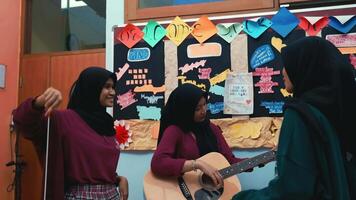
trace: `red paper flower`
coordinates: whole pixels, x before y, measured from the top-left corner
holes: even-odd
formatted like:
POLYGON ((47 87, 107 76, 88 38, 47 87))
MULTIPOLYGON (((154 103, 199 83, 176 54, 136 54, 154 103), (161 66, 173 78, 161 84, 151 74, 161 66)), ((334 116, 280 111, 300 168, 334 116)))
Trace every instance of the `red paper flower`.
POLYGON ((120 149, 124 149, 124 148, 129 146, 130 143, 132 143, 131 135, 132 135, 131 131, 129 129, 129 125, 125 124, 125 121, 123 120, 117 121, 119 120, 115 120, 114 125, 114 127, 116 131, 116 135, 115 135, 120 147, 120 149))

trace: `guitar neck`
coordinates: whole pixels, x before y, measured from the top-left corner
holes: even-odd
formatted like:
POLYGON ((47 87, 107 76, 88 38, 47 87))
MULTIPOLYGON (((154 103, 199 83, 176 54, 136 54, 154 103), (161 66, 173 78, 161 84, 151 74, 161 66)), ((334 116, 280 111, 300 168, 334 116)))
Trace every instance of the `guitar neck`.
POLYGON ((275 160, 275 156, 276 152, 274 151, 270 151, 256 156, 249 159, 244 160, 238 163, 236 163, 228 167, 219 170, 219 172, 222 176, 224 179, 240 173, 252 168, 253 168, 261 164, 264 164, 272 161, 275 160))

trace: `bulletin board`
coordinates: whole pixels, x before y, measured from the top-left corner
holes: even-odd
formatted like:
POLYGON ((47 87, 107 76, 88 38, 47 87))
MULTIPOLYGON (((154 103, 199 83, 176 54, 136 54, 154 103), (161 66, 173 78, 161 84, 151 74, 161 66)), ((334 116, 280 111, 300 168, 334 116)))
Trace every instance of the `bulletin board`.
MULTIPOLYGON (((244 148, 273 147, 277 145, 280 127, 282 122, 283 106, 286 99, 290 94, 285 90, 281 71, 283 66, 280 56, 281 48, 300 38, 310 35, 316 35, 322 37, 332 34, 343 34, 350 38, 345 55, 355 67, 355 27, 344 33, 330 26, 329 22, 333 20, 324 16, 314 19, 313 29, 309 29, 309 25, 306 26, 302 23, 312 23, 302 16, 290 16, 286 9, 282 9, 270 19, 262 17, 256 21, 250 21, 214 24, 204 31, 210 34, 203 40, 194 33, 194 28, 197 23, 202 27, 208 19, 203 17, 193 24, 183 24, 181 20, 175 27, 175 31, 180 31, 176 27, 181 27, 181 38, 174 38, 169 32, 169 26, 164 27, 151 20, 146 27, 140 28, 130 24, 125 27, 116 28, 114 40, 114 70, 118 78, 116 87, 117 97, 117 102, 114 106, 115 127, 122 149, 133 150, 155 150, 158 135, 160 114, 165 102, 172 91, 180 84, 189 83, 196 85, 209 94, 208 105, 208 117, 216 124, 222 128, 224 136, 231 147, 244 148), (226 100, 231 91, 237 91, 242 95, 249 93, 248 88, 252 88, 250 96, 252 101, 243 97, 244 102, 251 112, 241 113, 234 113, 226 112, 226 100), (231 87, 227 81, 231 76, 237 79, 246 75, 251 76, 250 82, 244 80, 231 87), (280 26, 272 26, 273 23, 278 24, 287 13, 293 28, 280 26)), ((356 23, 356 17, 348 17, 347 23, 356 23)))

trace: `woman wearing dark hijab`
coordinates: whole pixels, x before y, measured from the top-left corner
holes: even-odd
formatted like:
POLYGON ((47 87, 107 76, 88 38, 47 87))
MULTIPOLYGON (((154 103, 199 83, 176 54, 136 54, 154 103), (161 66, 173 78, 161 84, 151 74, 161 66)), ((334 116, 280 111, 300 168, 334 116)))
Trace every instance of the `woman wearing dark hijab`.
POLYGON ((14 121, 17 128, 25 137, 33 141, 38 151, 40 159, 43 161, 46 149, 46 129, 48 121, 50 121, 48 158, 48 169, 46 199, 56 200, 83 199, 113 199, 111 200, 127 199, 128 193, 128 183, 126 177, 116 175, 116 170, 119 158, 119 150, 118 143, 115 138, 115 133, 113 119, 106 111, 106 107, 112 107, 114 102, 116 78, 116 74, 99 67, 89 67, 81 72, 77 81, 73 84, 67 110, 53 110, 60 104, 62 97, 61 92, 53 88, 49 88, 42 94, 34 98, 30 98, 24 101, 14 112, 14 121), (117 184, 119 187, 120 195, 117 190, 117 184))
POLYGON ((153 156, 151 163, 151 169, 154 174, 161 176, 177 177, 186 172, 199 169, 206 174, 211 177, 216 186, 222 186, 223 180, 218 170, 207 163, 197 159, 210 152, 219 152, 228 160, 230 164, 241 161, 241 159, 235 157, 224 138, 221 129, 215 125, 206 117, 207 101, 207 94, 193 84, 183 84, 172 91, 166 104, 162 111, 157 148, 153 156))
POLYGON ((283 73, 285 86, 288 92, 293 92, 293 98, 286 102, 283 122, 278 145, 277 160, 277 177, 269 183, 268 187, 260 190, 249 190, 238 193, 232 200, 252 199, 256 200, 283 199, 321 199, 344 200, 355 199, 356 164, 355 160, 356 150, 354 135, 355 131, 354 127, 356 108, 356 83, 352 65, 341 54, 336 47, 324 39, 316 37, 306 37, 295 42, 282 49, 282 58, 284 65, 283 73))

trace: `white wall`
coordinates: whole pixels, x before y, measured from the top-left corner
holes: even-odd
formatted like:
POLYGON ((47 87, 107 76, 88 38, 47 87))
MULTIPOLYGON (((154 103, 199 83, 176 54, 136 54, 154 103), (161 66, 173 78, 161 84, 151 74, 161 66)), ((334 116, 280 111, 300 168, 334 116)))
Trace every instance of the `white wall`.
MULTIPOLYGON (((152 155, 152 151, 123 151, 121 153, 117 173, 127 177, 129 181, 129 199, 134 200, 139 200, 144 199, 143 188, 143 179, 144 175, 149 168, 152 155)), ((106 39, 106 60, 107 68, 111 70, 113 69, 113 36, 112 27, 115 25, 124 25, 124 0, 107 0, 106 39)), ((262 168, 256 168, 252 173, 243 173, 238 176, 243 190, 248 189, 256 189, 265 187, 274 176, 275 164, 273 161, 262 168)), ((238 157, 253 157, 267 150, 262 149, 257 150, 233 150, 234 154, 238 157)))

